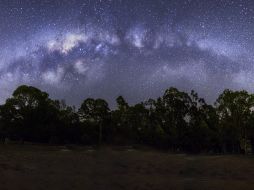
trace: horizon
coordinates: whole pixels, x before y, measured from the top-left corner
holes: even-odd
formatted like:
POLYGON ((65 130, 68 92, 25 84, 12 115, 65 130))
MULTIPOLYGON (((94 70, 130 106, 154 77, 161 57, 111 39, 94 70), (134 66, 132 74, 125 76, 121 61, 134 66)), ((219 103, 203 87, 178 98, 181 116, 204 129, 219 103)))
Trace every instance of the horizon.
POLYGON ((0 179, 1 189, 25 190, 44 189, 83 189, 98 190, 109 189, 114 190, 155 189, 159 190, 170 189, 193 189, 197 190, 210 189, 254 189, 254 35, 254 0, 0 0, 0 171, 2 175, 0 179))
MULTIPOLYGON (((182 93, 186 93, 190 99, 193 98, 192 92, 197 95, 198 99, 202 99, 204 102, 204 104, 209 105, 216 109, 216 104, 219 99, 221 95, 224 95, 226 91, 232 92, 233 93, 246 92, 250 96, 254 96, 254 93, 249 92, 244 89, 235 90, 231 89, 224 89, 216 98, 214 102, 210 102, 208 101, 204 98, 199 96, 199 93, 193 90, 189 91, 183 91, 177 88, 172 86, 168 88, 164 89, 164 91, 159 95, 155 98, 149 97, 145 100, 133 103, 128 101, 124 96, 120 95, 116 97, 110 97, 115 100, 114 101, 113 105, 108 102, 107 99, 104 99, 100 97, 86 97, 82 100, 80 104, 76 105, 69 104, 65 99, 61 99, 53 98, 52 97, 49 92, 43 90, 37 87, 23 84, 17 87, 6 100, 10 98, 14 98, 16 97, 12 94, 18 89, 22 87, 26 88, 30 88, 39 90, 41 93, 45 93, 47 94, 49 99, 53 101, 57 101, 61 102, 74 109, 73 112, 78 111, 81 106, 83 102, 89 99, 98 100, 100 99, 106 102, 108 105, 109 110, 112 111, 119 109, 117 106, 117 98, 121 97, 130 107, 135 106, 140 104, 144 104, 144 105, 150 101, 150 100, 154 101, 158 101, 159 98, 163 98, 163 97, 167 91, 168 90, 175 89, 179 92, 182 93)), ((0 105, 5 106, 7 101, 2 104, 1 103, 0 105)))

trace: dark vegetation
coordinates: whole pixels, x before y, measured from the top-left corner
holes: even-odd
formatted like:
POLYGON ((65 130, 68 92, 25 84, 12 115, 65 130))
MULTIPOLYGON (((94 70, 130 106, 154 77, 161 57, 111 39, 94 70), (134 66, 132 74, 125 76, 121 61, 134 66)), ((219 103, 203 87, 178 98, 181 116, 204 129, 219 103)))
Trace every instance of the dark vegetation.
POLYGON ((73 107, 67 106, 64 101, 54 100, 50 99, 47 93, 31 86, 24 85, 17 88, 9 99, 7 99, 5 104, 0 106, 0 135, 3 142, 7 139, 22 142, 28 142, 58 144, 72 144, 95 145, 99 144, 122 145, 146 145, 162 149, 166 149, 176 152, 181 152, 198 153, 202 152, 211 153, 242 153, 251 152, 254 145, 254 95, 244 91, 237 91, 225 90, 218 98, 214 106, 208 104, 193 91, 190 94, 182 92, 175 88, 168 88, 162 96, 155 100, 151 99, 147 101, 132 106, 127 103, 124 98, 120 96, 116 99, 118 107, 114 110, 110 110, 106 101, 102 99, 95 99, 89 98, 83 101, 78 111, 73 107))

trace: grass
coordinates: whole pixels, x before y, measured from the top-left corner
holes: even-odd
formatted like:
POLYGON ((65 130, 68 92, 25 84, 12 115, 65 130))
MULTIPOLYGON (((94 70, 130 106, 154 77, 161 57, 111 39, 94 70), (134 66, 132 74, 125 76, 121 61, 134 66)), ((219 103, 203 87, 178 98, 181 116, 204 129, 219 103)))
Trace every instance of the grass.
POLYGON ((72 147, 70 150, 65 147, 38 145, 0 145, 0 190, 28 190, 33 189, 40 190, 63 190, 78 189, 98 190, 107 189, 111 190, 118 189, 148 190, 170 189, 175 190, 180 189, 189 190, 193 189, 198 190, 206 190, 221 189, 226 190, 241 189, 254 189, 254 157, 250 156, 232 155, 215 156, 197 155, 172 154, 148 149, 144 150, 137 150, 125 148, 109 147, 103 147, 99 149, 94 149, 90 147, 72 147))

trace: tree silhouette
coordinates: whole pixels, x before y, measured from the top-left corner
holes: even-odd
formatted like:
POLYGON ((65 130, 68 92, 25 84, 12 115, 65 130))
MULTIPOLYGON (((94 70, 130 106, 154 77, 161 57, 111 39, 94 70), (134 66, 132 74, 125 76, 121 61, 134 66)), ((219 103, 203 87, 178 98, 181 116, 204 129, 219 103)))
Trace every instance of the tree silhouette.
POLYGON ((197 153, 202 152, 225 153, 245 153, 249 152, 251 146, 254 151, 254 95, 243 90, 239 91, 225 90, 218 98, 214 106, 208 104, 193 91, 189 94, 172 87, 166 90, 164 94, 156 99, 152 99, 133 105, 129 105, 125 99, 121 96, 116 99, 117 105, 116 109, 110 110, 108 104, 105 100, 89 98, 85 99, 77 111, 72 107, 67 105, 64 100, 52 100, 47 93, 31 86, 22 85, 15 90, 10 98, 6 100, 5 104, 0 105, 0 140, 4 142, 6 138, 22 142, 28 141, 35 142, 41 142, 57 144, 67 144, 71 143, 80 144, 96 144, 107 143, 121 145, 121 144, 128 145, 140 144, 178 151, 197 153))
POLYGON ((108 104, 105 100, 101 99, 96 99, 88 98, 82 103, 80 108, 79 111, 80 116, 81 120, 88 120, 93 123, 94 123, 99 126, 98 137, 98 144, 101 144, 102 140, 102 128, 103 124, 109 116, 109 109, 108 104))
POLYGON ((2 107, 2 117, 8 127, 9 125, 9 135, 13 138, 17 138, 22 141, 26 140, 31 141, 36 141, 43 142, 47 141, 50 137, 49 130, 50 130, 49 126, 52 125, 57 117, 57 109, 53 101, 49 98, 47 93, 41 91, 35 87, 23 85, 17 88, 13 93, 11 98, 7 99, 6 103, 2 107))
POLYGON ((247 134, 248 122, 253 111, 252 110, 254 103, 254 95, 249 95, 247 91, 237 91, 233 92, 233 91, 227 89, 220 95, 216 102, 220 123, 221 128, 223 137, 223 147, 224 151, 237 152, 241 151, 239 149, 246 151, 247 145, 248 136, 247 134))

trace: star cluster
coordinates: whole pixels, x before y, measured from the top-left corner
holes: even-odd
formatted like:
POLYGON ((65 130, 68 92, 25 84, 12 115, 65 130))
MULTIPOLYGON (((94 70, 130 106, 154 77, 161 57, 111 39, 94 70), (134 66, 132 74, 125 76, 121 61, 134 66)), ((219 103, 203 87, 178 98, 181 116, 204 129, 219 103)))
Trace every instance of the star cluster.
POLYGON ((0 6, 0 102, 4 101, 18 85, 23 84, 33 85, 47 91, 53 98, 64 99, 71 104, 78 105, 84 98, 91 97, 105 98, 112 106, 117 95, 123 95, 131 103, 144 100, 149 97, 154 98, 162 94, 165 89, 172 86, 189 91, 193 89, 210 101, 214 101, 216 97, 224 88, 254 90, 254 69, 253 65, 254 51, 254 2, 246 0, 231 1, 227 0, 213 0, 209 1, 187 0, 172 1, 168 0, 142 0, 136 1, 118 0, 2 0, 0 6))

